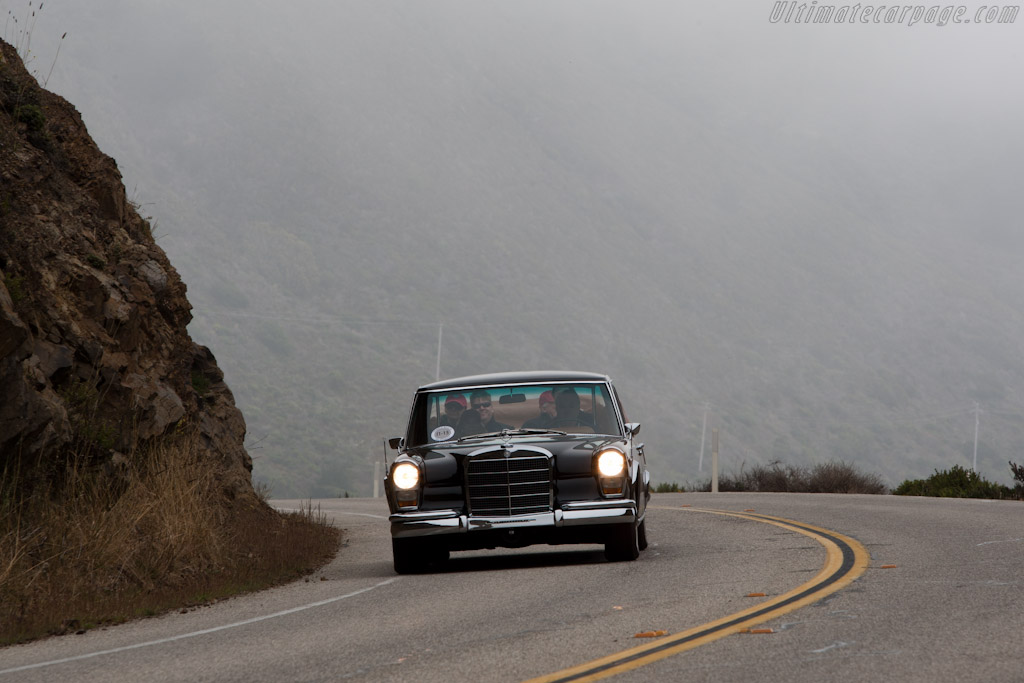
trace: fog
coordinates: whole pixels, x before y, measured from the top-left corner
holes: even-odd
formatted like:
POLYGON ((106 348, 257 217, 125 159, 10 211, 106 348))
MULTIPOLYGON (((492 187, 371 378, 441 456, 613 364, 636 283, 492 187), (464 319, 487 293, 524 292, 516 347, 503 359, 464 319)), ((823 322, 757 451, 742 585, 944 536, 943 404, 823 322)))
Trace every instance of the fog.
MULTIPOLYGON (((1024 92, 1019 88, 1024 17, 1012 23, 791 23, 770 21, 777 3, 563 2, 209 2, 48 0, 33 29, 30 68, 45 78, 65 32, 48 86, 76 104, 101 148, 118 161, 130 192, 188 284, 195 311, 192 335, 215 352, 247 418, 257 475, 282 495, 368 493, 381 438, 400 433, 413 389, 434 378, 439 327, 443 323, 441 375, 560 367, 611 373, 644 429, 656 481, 701 479, 697 464, 705 404, 722 435, 726 468, 776 460, 799 465, 841 458, 883 473, 892 484, 955 464, 971 464, 975 401, 983 412, 979 463, 986 477, 1007 481, 1006 462, 1024 451, 1021 182, 1024 177, 1024 92)), ((0 9, 24 13, 25 4, 5 2, 0 9)))

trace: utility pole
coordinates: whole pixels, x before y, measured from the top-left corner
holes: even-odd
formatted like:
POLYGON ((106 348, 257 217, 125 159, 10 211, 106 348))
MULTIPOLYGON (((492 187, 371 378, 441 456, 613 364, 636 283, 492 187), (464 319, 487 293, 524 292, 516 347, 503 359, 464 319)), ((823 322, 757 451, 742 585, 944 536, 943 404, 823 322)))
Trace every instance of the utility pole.
POLYGON ((712 430, 712 482, 711 493, 719 493, 719 432, 717 428, 712 430))
POLYGON ((704 408, 704 413, 702 427, 702 431, 701 444, 699 454, 699 464, 698 471, 702 472, 702 465, 705 442, 706 427, 709 408, 709 404, 705 401, 704 408))
POLYGON ((435 381, 439 381, 440 377, 441 350, 442 340, 443 326, 443 322, 439 324, 438 340, 437 351, 437 355, 435 377, 435 381))
POLYGON ((980 419, 980 408, 979 404, 976 400, 974 405, 975 423, 974 439, 973 450, 973 470, 976 474, 978 472, 977 465, 977 456, 978 438, 980 419))

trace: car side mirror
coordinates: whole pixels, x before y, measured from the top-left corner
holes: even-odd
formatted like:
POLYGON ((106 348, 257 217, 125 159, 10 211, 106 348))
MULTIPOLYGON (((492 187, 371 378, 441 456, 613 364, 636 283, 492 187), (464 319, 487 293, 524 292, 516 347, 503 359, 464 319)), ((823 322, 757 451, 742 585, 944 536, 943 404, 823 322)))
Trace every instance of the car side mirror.
POLYGON ((640 431, 641 423, 626 423, 625 427, 629 436, 636 436, 640 431))
POLYGON ((401 451, 403 449, 405 444, 405 440, 404 437, 393 437, 388 440, 389 445, 392 449, 401 451))

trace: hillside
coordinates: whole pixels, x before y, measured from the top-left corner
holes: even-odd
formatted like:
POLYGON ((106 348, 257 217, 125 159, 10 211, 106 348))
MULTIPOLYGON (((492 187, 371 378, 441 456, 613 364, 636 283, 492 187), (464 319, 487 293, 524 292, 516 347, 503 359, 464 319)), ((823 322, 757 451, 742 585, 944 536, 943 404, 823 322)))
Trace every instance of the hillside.
MULTIPOLYGON (((647 2, 630 11, 606 4, 587 12, 576 2, 553 7, 353 2, 337 7, 309 1, 282 15, 266 3, 183 10, 168 2, 57 7, 48 20, 70 36, 54 74, 122 163, 133 194, 188 281, 195 309, 192 334, 215 348, 247 419, 255 475, 280 495, 369 494, 382 438, 401 432, 413 388, 433 379, 442 322, 441 376, 516 369, 568 368, 609 372, 621 388, 632 418, 642 420, 656 480, 695 479, 704 407, 709 402, 727 467, 779 459, 799 465, 844 458, 898 481, 972 459, 975 401, 982 409, 978 463, 988 477, 1009 481, 1005 463, 1024 450, 1024 320, 1019 306, 1023 249, 1011 179, 1021 177, 1020 103, 987 76, 966 79, 955 96, 933 72, 956 73, 957 60, 982 60, 974 72, 999 61, 1007 33, 912 34, 788 32, 738 6, 686 15, 669 3, 647 2), (972 99, 991 103, 983 119, 970 127, 972 99)), ((54 49, 36 37, 41 55, 54 49)))
POLYGON ((116 461, 146 443, 193 424, 206 448, 210 467, 218 472, 226 500, 246 498, 256 504, 250 480, 251 460, 244 448, 245 424, 210 350, 193 342, 185 329, 192 317, 183 282, 151 235, 151 227, 127 200, 116 163, 97 149, 76 110, 60 98, 41 88, 24 69, 12 45, 0 42, 0 107, 4 116, 0 151, 0 172, 3 178, 0 232, 0 447, 6 472, 58 469, 60 458, 83 453, 116 461))
POLYGON ((192 341, 186 328, 192 316, 185 285, 126 194, 116 162, 98 149, 73 105, 42 87, 26 70, 19 49, 0 40, 0 646, 198 604, 292 579, 321 565, 337 551, 339 531, 310 510, 282 515, 271 509, 251 485, 252 461, 244 447, 245 423, 210 349, 192 341))

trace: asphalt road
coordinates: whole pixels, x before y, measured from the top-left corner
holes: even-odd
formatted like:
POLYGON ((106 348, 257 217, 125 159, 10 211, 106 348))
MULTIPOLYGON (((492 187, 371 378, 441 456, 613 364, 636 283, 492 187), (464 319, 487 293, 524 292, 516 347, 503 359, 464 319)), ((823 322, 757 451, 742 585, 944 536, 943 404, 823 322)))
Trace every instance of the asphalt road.
POLYGON ((524 681, 656 641, 633 637, 639 632, 666 631, 666 639, 783 596, 822 575, 830 563, 829 546, 810 535, 754 517, 767 514, 840 533, 869 552, 852 583, 833 592, 814 593, 810 603, 772 616, 757 627, 772 633, 731 633, 607 679, 617 681, 1024 681, 1024 503, 796 494, 656 494, 648 518, 649 548, 636 563, 606 563, 598 546, 537 547, 519 551, 457 552, 443 573, 398 577, 392 572, 386 508, 381 500, 320 500, 320 507, 344 529, 345 544, 336 560, 306 581, 188 611, 0 650, 0 683, 11 681, 524 681), (726 516, 705 510, 735 511, 747 516, 726 516))

